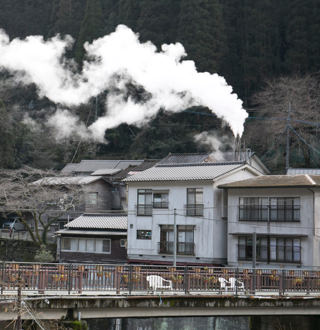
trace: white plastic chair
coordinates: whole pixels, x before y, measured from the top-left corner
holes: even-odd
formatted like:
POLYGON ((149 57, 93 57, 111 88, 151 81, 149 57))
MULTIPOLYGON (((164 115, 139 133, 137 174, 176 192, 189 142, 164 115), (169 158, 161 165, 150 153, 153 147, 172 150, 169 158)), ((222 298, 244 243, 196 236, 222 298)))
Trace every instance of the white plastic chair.
POLYGON ((218 280, 220 284, 220 290, 223 291, 221 290, 227 291, 228 285, 228 281, 224 278, 220 277, 219 279, 218 277, 218 280))
POLYGON ((233 277, 232 277, 230 278, 229 279, 229 288, 233 291, 237 290, 236 289, 236 285, 240 290, 245 290, 244 283, 241 281, 240 281, 233 277))
POLYGON ((156 291, 158 289, 168 289, 172 290, 172 281, 168 280, 166 280, 160 276, 156 275, 150 275, 146 277, 149 287, 154 291, 156 291))

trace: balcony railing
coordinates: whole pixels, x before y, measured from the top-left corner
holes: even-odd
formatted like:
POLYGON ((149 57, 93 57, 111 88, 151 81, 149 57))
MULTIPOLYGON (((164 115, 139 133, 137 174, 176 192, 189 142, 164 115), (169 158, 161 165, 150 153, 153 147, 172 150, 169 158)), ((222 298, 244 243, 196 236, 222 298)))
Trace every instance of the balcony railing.
POLYGON ((294 206, 275 207, 266 205, 239 205, 239 220, 242 221, 289 221, 291 222, 296 221, 296 222, 300 221, 300 205, 294 206))
MULTIPOLYGON (((177 251, 176 251, 178 255, 194 255, 195 245, 193 242, 177 242, 177 251)), ((174 246, 174 242, 163 241, 158 243, 159 248, 158 251, 161 254, 173 254, 174 246)))
POLYGON ((186 214, 188 216, 203 216, 204 205, 202 204, 187 204, 186 206, 185 204, 186 214))
POLYGON ((145 204, 140 204, 138 205, 137 206, 137 216, 151 216, 152 214, 153 205, 145 204))
MULTIPOLYGON (((256 260, 263 262, 272 262, 295 263, 301 263, 301 246, 295 246, 291 247, 283 246, 277 246, 273 248, 279 252, 272 258, 271 256, 270 246, 267 245, 263 246, 257 246, 256 255, 256 260), (282 253, 279 253, 280 248, 282 253)), ((252 259, 252 246, 243 244, 238 244, 238 260, 242 260, 251 261, 252 259)))
POLYGON ((168 202, 153 202, 153 208, 162 209, 168 209, 168 202))

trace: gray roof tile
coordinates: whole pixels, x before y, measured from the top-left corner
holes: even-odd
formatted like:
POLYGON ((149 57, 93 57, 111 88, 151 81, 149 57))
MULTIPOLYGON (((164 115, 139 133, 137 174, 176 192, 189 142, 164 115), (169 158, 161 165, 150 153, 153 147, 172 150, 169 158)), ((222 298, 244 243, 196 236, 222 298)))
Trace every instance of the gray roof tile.
POLYGON ((65 225, 66 228, 71 229, 79 228, 88 229, 108 229, 127 230, 127 216, 121 215, 98 215, 84 214, 65 225))
POLYGON ((133 175, 123 180, 123 181, 127 182, 152 181, 178 181, 201 180, 212 180, 220 176, 244 165, 244 162, 231 162, 229 163, 206 163, 190 165, 159 165, 133 175))
POLYGON ((101 179, 103 178, 100 176, 73 176, 71 177, 46 177, 38 180, 32 183, 32 184, 39 185, 48 185, 46 186, 55 185, 84 185, 92 183, 101 179))

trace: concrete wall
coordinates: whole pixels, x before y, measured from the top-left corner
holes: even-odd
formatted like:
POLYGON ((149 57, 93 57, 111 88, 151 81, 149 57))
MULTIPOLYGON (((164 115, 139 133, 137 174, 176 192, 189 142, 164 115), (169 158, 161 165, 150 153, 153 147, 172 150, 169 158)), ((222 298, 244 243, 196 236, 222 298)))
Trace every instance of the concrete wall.
POLYGON ((213 193, 212 182, 208 181, 201 182, 191 182, 153 183, 133 183, 129 185, 128 204, 128 255, 129 259, 147 260, 151 260, 167 262, 172 262, 172 256, 158 254, 158 244, 160 241, 160 225, 173 225, 174 221, 173 210, 175 207, 177 211, 176 222, 177 225, 194 225, 195 256, 178 256, 177 261, 188 263, 213 263, 211 262, 220 263, 225 261, 222 247, 223 233, 221 230, 221 226, 212 221, 214 217, 213 200, 213 193), (169 209, 153 209, 153 216, 136 216, 137 190, 139 189, 169 190, 169 209), (187 203, 187 188, 203 188, 204 217, 195 217, 185 216, 185 206, 187 203), (152 230, 152 240, 144 240, 136 239, 136 230, 152 230), (216 241, 213 240, 214 234, 217 236, 216 241))
POLYGON ((297 188, 293 189, 283 188, 270 188, 256 189, 228 189, 228 265, 233 266, 237 265, 246 267, 251 265, 251 262, 243 261, 238 261, 238 236, 234 233, 253 233, 271 235, 288 235, 307 236, 301 238, 301 265, 284 263, 274 263, 267 264, 264 262, 258 262, 257 265, 262 267, 275 266, 292 267, 301 266, 305 267, 314 266, 319 266, 319 238, 315 236, 315 221, 319 223, 319 216, 316 220, 314 217, 314 207, 313 192, 306 188, 297 188), (300 197, 300 222, 278 222, 256 221, 239 221, 239 197, 300 197))
POLYGON ((143 261, 152 260, 156 262, 173 262, 173 257, 169 255, 160 255, 158 252, 158 244, 160 241, 160 225, 168 224, 173 225, 174 221, 173 210, 175 207, 177 211, 176 221, 177 225, 194 225, 195 256, 177 256, 177 262, 186 263, 198 263, 221 264, 225 263, 227 258, 227 224, 226 219, 223 219, 223 191, 216 187, 220 184, 250 178, 256 176, 250 171, 244 169, 225 176, 214 182, 211 180, 204 181, 166 182, 162 182, 129 183, 128 196, 128 258, 130 259, 143 261), (137 192, 138 189, 169 190, 169 209, 153 209, 153 216, 136 216, 137 192), (187 203, 187 188, 203 188, 203 195, 204 213, 203 217, 195 217, 185 216, 185 206, 187 203), (152 240, 136 240, 136 230, 152 230, 152 240))

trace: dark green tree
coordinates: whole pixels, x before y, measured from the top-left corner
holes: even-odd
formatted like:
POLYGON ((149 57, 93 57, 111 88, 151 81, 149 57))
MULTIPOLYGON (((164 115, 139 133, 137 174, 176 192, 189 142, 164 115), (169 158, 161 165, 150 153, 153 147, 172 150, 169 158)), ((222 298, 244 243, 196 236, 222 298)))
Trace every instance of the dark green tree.
POLYGON ((139 32, 143 41, 151 41, 158 46, 158 47, 164 43, 171 43, 176 41, 177 25, 177 18, 179 14, 180 5, 181 1, 179 0, 141 0, 140 3, 141 8, 139 18, 137 22, 137 32, 139 32))
POLYGON ((87 0, 86 4, 86 8, 84 18, 82 22, 76 44, 75 51, 75 57, 79 64, 81 63, 84 55, 84 50, 83 46, 86 41, 91 42, 95 39, 103 35, 104 23, 103 13, 101 4, 100 0, 87 0))
POLYGON ((189 59, 195 60, 198 70, 203 71, 215 72, 219 71, 220 62, 225 53, 225 40, 224 27, 222 13, 222 8, 218 0, 183 0, 181 4, 179 20, 178 35, 177 39, 185 46, 189 59))

